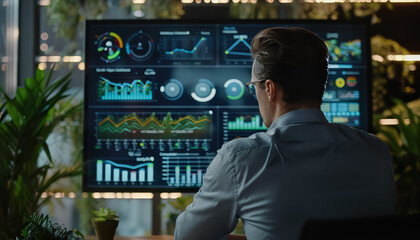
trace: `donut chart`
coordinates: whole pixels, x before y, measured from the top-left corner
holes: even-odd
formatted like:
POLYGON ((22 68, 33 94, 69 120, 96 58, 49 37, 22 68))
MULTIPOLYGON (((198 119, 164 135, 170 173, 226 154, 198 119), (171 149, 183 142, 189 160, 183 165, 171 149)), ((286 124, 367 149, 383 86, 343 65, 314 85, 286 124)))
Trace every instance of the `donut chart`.
POLYGON ((226 81, 224 85, 226 95, 228 99, 232 100, 236 100, 240 99, 243 95, 245 91, 245 87, 243 83, 240 80, 236 79, 231 79, 227 81, 226 81))
POLYGON ((197 101, 200 102, 207 102, 213 99, 216 94, 216 90, 213 83, 210 81, 206 79, 199 79, 198 83, 195 85, 194 90, 191 94, 192 98, 197 101))
POLYGON ((143 61, 148 59, 152 54, 154 46, 154 41, 149 35, 144 33, 140 31, 130 36, 127 41, 125 46, 127 55, 131 58, 136 61, 143 61))
POLYGON ((165 98, 172 101, 178 100, 182 95, 184 91, 184 88, 182 84, 179 80, 175 79, 170 79, 166 84, 160 87, 160 90, 165 98))
POLYGON ((97 52, 99 53, 100 57, 101 60, 107 63, 111 63, 121 58, 120 57, 121 50, 123 47, 123 43, 121 37, 117 34, 113 32, 108 32, 104 33, 98 37, 96 42, 95 43, 97 46, 97 52))

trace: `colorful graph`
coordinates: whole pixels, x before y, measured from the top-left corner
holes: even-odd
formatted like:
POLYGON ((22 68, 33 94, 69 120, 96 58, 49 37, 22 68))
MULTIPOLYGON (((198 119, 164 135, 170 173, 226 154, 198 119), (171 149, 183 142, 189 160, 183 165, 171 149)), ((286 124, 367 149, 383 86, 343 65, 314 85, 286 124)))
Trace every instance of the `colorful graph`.
POLYGON ((263 124, 261 117, 258 115, 253 116, 247 115, 249 116, 244 116, 236 117, 235 121, 229 121, 228 124, 228 130, 263 130, 267 129, 263 124))
POLYGON ((339 43, 337 39, 326 40, 325 43, 329 51, 331 60, 334 61, 342 61, 346 62, 353 61, 361 61, 361 41, 360 39, 356 39, 351 41, 344 42, 340 42, 339 43))
POLYGON ((149 101, 153 99, 153 93, 152 88, 153 84, 151 81, 147 80, 144 82, 138 79, 134 80, 130 83, 115 83, 101 76, 98 89, 99 93, 99 98, 102 100, 115 100, 128 101, 132 100, 145 101, 149 101))
POLYGON ((251 55, 250 51, 251 47, 247 41, 245 40, 249 37, 246 35, 235 35, 233 38, 237 40, 229 47, 225 50, 225 54, 228 55, 236 55, 247 56, 251 56, 251 55), (241 44, 243 45, 241 46, 237 46, 241 44), (244 47, 245 45, 245 49, 244 47))
POLYGON ((98 37, 96 42, 95 43, 97 46, 97 50, 100 55, 101 60, 102 60, 107 63, 110 63, 115 61, 119 59, 120 52, 123 47, 123 43, 121 37, 117 34, 113 32, 108 32, 104 33, 98 37))
POLYGON ((162 38, 161 45, 162 49, 162 53, 161 58, 171 60, 212 60, 211 47, 211 37, 207 36, 206 37, 198 35, 189 35, 187 36, 173 36, 162 38))
POLYGON ((136 165, 121 164, 108 160, 96 160, 96 182, 102 182, 129 183, 150 183, 154 181, 154 164, 149 162, 136 165))
POLYGON ((174 114, 170 112, 164 113, 153 113, 133 113, 129 114, 125 113, 119 114, 107 114, 102 117, 98 115, 97 132, 98 139, 211 139, 211 118, 209 114, 199 114, 195 115, 182 113, 174 114))
POLYGON ((200 187, 202 184, 202 180, 208 166, 214 157, 212 156, 188 157, 188 154, 184 153, 180 153, 175 156, 162 156, 162 180, 167 182, 168 186, 185 186, 189 187, 194 186, 200 187))
POLYGON ((189 53, 191 54, 197 51, 198 48, 201 44, 202 43, 208 39, 204 37, 202 37, 191 50, 188 50, 180 48, 176 48, 170 51, 167 51, 164 53, 169 54, 173 54, 177 52, 189 53))

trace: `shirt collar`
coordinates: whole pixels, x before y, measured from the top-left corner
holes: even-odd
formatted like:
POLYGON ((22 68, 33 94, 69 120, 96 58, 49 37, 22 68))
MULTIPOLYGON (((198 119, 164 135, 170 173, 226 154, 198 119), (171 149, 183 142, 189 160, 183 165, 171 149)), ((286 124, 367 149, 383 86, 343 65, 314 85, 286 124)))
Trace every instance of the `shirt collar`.
POLYGON ((268 130, 268 131, 277 127, 284 125, 295 124, 316 123, 328 123, 328 121, 321 110, 313 108, 307 108, 303 109, 300 109, 291 111, 286 113, 279 117, 273 122, 268 130))

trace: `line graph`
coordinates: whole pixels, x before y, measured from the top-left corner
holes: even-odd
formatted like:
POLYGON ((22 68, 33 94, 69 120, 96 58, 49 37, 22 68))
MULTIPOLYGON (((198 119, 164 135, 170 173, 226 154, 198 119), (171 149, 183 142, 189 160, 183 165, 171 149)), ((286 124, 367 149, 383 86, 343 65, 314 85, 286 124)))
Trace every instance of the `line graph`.
POLYGON ((225 50, 223 55, 226 62, 235 61, 243 61, 250 62, 252 61, 251 56, 251 47, 248 41, 249 36, 247 35, 242 34, 238 34, 236 35, 224 35, 223 38, 223 42, 225 50))
POLYGON ((144 80, 136 79, 131 82, 116 83, 109 80, 101 76, 99 82, 98 91, 98 95, 100 100, 115 100, 128 101, 132 100, 149 101, 153 99, 153 93, 152 89, 153 83, 149 80, 144 80))
POLYGON ((198 113, 187 113, 183 112, 179 113, 165 112, 144 112, 140 113, 97 113, 97 138, 100 139, 207 139, 211 138, 211 114, 202 112, 198 113))
POLYGON ((251 47, 246 41, 245 41, 243 36, 241 35, 242 36, 226 50, 225 53, 226 55, 230 54, 237 55, 247 56, 251 56, 251 54, 248 50, 247 52, 233 51, 232 50, 241 43, 243 43, 250 51, 251 47))
POLYGON ((202 37, 193 48, 192 50, 189 50, 178 48, 173 49, 175 50, 169 51, 164 52, 167 54, 173 54, 177 52, 181 52, 188 53, 192 54, 192 53, 196 52, 201 43, 205 41, 206 40, 208 40, 204 37, 202 37))
POLYGON ((187 36, 167 36, 161 39, 161 45, 160 43, 161 51, 161 59, 172 60, 212 60, 212 36, 190 35, 187 36))

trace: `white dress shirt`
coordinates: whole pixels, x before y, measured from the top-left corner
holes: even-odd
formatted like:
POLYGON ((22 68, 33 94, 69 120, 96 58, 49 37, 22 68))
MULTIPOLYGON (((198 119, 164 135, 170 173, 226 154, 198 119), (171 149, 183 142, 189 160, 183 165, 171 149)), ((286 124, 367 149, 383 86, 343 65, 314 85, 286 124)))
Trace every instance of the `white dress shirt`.
POLYGON ((203 185, 195 196, 192 204, 177 218, 175 234, 175 240, 186 240, 223 239, 236 227, 238 217, 242 219, 246 236, 250 240, 276 239, 297 240, 304 222, 309 219, 326 219, 392 215, 394 210, 393 200, 394 195, 393 166, 389 148, 374 135, 344 125, 329 123, 319 109, 301 109, 286 113, 274 121, 267 132, 257 133, 245 138, 233 140, 223 145, 208 168, 203 181, 203 185))

